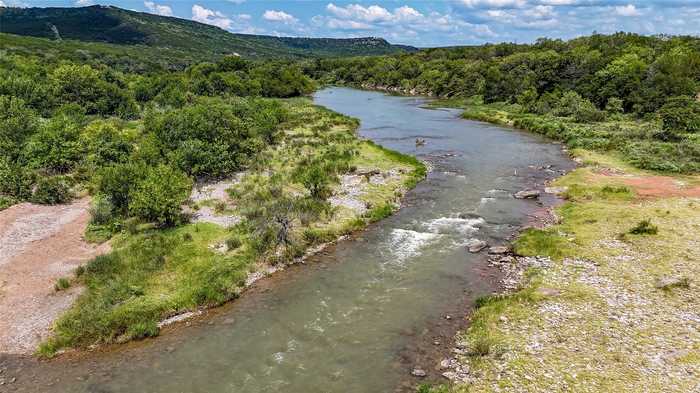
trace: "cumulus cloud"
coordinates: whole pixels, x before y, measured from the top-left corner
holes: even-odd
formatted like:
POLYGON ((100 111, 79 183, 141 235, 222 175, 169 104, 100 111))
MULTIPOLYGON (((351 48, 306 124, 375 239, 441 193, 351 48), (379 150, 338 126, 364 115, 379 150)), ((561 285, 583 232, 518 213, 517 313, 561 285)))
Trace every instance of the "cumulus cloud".
POLYGON ((279 22, 290 24, 297 23, 298 19, 291 15, 283 11, 271 10, 266 10, 263 15, 263 19, 268 21, 279 22))
POLYGON ((144 5, 150 12, 158 15, 167 16, 173 16, 173 13, 171 7, 164 5, 157 4, 151 1, 144 1, 144 5))
POLYGON ((615 11, 617 15, 629 17, 642 15, 639 11, 635 6, 631 4, 628 4, 624 6, 619 6, 615 7, 615 11))
POLYGON ((327 11, 339 18, 360 20, 368 23, 384 21, 388 21, 392 19, 393 15, 386 9, 377 5, 372 5, 368 7, 365 7, 359 4, 351 4, 345 7, 339 7, 332 3, 331 3, 326 6, 327 11))
POLYGON ((75 5, 80 6, 87 6, 94 5, 94 1, 90 0, 76 0, 75 3, 75 5))
POLYGON ((478 8, 476 7, 485 8, 517 8, 525 6, 527 4, 527 0, 458 0, 463 5, 472 8, 478 8))
POLYGON ((223 29, 228 29, 231 27, 232 21, 231 19, 227 17, 222 13, 218 11, 208 9, 196 4, 192 6, 192 20, 203 23, 213 25, 219 27, 223 29))

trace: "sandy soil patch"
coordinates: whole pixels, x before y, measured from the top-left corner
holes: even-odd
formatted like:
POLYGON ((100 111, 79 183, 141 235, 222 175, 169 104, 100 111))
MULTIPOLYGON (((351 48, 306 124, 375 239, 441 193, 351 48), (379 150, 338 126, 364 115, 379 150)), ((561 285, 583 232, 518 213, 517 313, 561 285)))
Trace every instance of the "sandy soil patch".
POLYGON ((662 176, 646 176, 642 177, 636 177, 624 179, 624 183, 634 188, 638 196, 647 197, 700 197, 700 186, 689 186, 681 181, 672 177, 662 176))
POLYGON ((75 268, 96 255, 107 251, 109 246, 105 244, 97 246, 86 243, 82 237, 89 218, 89 198, 84 198, 67 205, 45 206, 26 203, 19 204, 0 212, 0 316, 0 353, 32 353, 42 339, 48 336, 52 321, 71 304, 80 292, 80 288, 73 288, 56 293, 53 286, 58 278, 71 275, 75 268))

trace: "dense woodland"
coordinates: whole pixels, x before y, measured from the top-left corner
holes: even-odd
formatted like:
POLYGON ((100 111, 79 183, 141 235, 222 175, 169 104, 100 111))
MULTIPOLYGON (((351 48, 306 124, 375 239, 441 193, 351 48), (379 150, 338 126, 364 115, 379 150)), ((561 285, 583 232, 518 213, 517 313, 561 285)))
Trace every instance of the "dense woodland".
MULTIPOLYGON (((296 65, 285 63, 252 63, 235 56, 226 57, 215 63, 204 63, 189 67, 185 71, 142 74, 123 73, 105 65, 92 65, 63 61, 50 62, 38 57, 5 54, 0 60, 0 143, 3 153, 0 157, 0 205, 7 206, 24 199, 40 203, 60 203, 69 200, 76 185, 85 185, 90 191, 108 196, 116 211, 170 222, 175 218, 168 215, 160 217, 131 197, 136 191, 171 193, 169 189, 148 189, 149 178, 158 178, 161 187, 189 184, 190 180, 221 177, 244 166, 247 159, 263 145, 274 143, 277 126, 286 117, 280 104, 261 97, 289 97, 307 94, 313 90, 315 84, 296 65)), ((169 196, 179 203, 184 200, 186 186, 169 196)), ((143 195, 142 202, 155 195, 143 195)))
POLYGON ((306 72, 324 82, 385 90, 407 94, 420 94, 445 98, 467 108, 465 115, 482 120, 499 121, 499 112, 510 114, 506 123, 546 134, 553 138, 564 140, 573 147, 619 151, 636 166, 648 169, 676 172, 696 172, 700 170, 700 102, 700 39, 693 37, 640 36, 635 34, 619 33, 612 35, 593 35, 568 41, 541 39, 532 45, 503 44, 468 47, 428 49, 414 54, 338 59, 322 59, 306 64, 306 72))

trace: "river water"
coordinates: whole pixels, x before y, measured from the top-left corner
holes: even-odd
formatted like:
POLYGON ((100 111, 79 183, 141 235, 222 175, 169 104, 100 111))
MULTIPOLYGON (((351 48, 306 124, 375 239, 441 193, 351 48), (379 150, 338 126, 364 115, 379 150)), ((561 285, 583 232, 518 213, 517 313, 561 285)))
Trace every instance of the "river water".
POLYGON ((418 382, 408 373, 417 365, 433 374, 441 353, 449 353, 449 336, 463 324, 467 307, 477 296, 495 291, 497 281, 484 256, 466 252, 464 245, 469 238, 480 238, 499 245, 541 207, 534 201, 515 200, 512 193, 535 185, 572 166, 559 146, 532 134, 459 118, 459 111, 423 109, 424 100, 342 88, 328 88, 315 94, 316 103, 361 120, 360 135, 392 149, 418 156, 433 168, 427 179, 407 195, 403 208, 396 214, 372 226, 352 240, 341 242, 302 266, 296 266, 258 285, 236 302, 215 312, 212 316, 157 338, 86 358, 39 363, 29 360, 9 362, 17 381, 4 387, 10 391, 49 392, 274 392, 297 393, 324 392, 390 392, 404 390, 418 382), (415 147, 416 137, 427 140, 425 146, 415 147), (552 164, 553 172, 537 168, 552 164))

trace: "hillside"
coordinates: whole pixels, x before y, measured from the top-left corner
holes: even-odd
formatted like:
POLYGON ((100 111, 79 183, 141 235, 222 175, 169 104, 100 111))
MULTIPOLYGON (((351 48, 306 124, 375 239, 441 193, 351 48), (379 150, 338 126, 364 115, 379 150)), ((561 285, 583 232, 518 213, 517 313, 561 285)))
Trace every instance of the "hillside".
POLYGON ((279 58, 322 57, 365 55, 376 55, 415 50, 415 48, 390 44, 383 39, 371 37, 346 39, 280 37, 231 33, 217 27, 188 20, 126 10, 111 6, 96 6, 75 8, 0 8, 0 32, 26 36, 46 38, 53 40, 74 40, 125 45, 139 45, 187 52, 201 59, 214 59, 223 55, 236 53, 248 58, 279 58))

